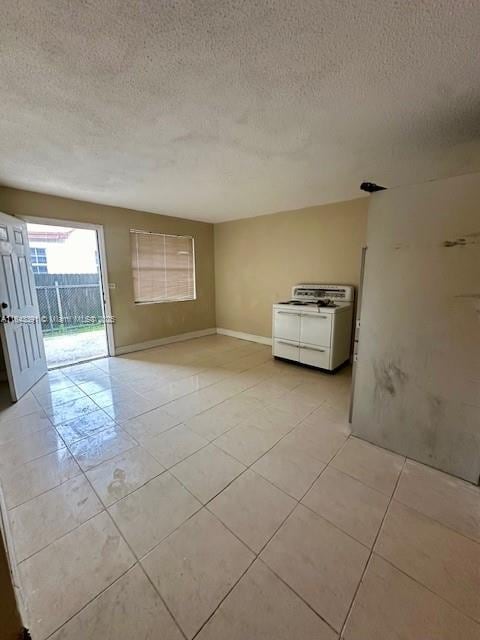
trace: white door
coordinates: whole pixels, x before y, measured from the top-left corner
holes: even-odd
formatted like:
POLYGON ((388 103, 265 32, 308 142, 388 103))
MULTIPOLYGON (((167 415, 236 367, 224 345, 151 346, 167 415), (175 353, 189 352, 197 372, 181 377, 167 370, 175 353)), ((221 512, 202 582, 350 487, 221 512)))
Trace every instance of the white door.
POLYGON ((0 333, 7 373, 12 398, 15 402, 30 389, 47 371, 46 361, 34 279, 30 263, 26 224, 14 217, 0 213, 0 300, 1 314, 0 333))

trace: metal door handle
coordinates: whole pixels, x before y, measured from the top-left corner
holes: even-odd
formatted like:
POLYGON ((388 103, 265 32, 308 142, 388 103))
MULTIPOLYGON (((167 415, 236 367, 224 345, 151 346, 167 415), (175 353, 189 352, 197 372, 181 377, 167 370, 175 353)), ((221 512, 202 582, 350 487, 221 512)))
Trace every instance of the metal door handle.
POLYGON ((324 315, 317 314, 311 313, 302 313, 298 314, 303 316, 301 317, 308 317, 312 316, 318 318, 324 319, 328 319, 328 316, 324 315))
POLYGON ((276 341, 277 343, 285 345, 294 347, 298 347, 298 343, 287 342, 282 340, 278 340, 278 338, 276 341))
POLYGON ((300 347, 308 350, 312 350, 315 351, 322 352, 322 353, 326 351, 325 349, 317 348, 304 345, 300 345, 302 346, 300 347))
POLYGON ((297 312, 278 311, 277 311, 276 313, 280 315, 280 314, 285 315, 293 315, 298 316, 301 314, 297 312))

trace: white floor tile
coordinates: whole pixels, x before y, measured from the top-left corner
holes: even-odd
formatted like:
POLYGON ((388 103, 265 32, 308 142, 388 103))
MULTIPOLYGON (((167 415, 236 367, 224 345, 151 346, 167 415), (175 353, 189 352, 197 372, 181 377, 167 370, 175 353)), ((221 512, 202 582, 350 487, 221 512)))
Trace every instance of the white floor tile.
POLYGON ((10 470, 2 478, 2 484, 7 506, 11 508, 23 503, 47 491, 80 474, 81 470, 73 457, 67 449, 63 448, 10 470))
POLYGON ((232 591, 198 635, 198 640, 268 640, 291 640, 295 638, 305 640, 336 640, 337 634, 308 607, 300 598, 260 561, 256 561, 232 591))
POLYGON ((348 367, 332 375, 271 358, 270 347, 217 334, 50 372, 12 407, 1 388, 0 392, 0 481, 20 562, 19 569, 29 625, 34 640, 81 640, 104 637, 119 640, 177 640, 197 634, 198 640, 337 640, 342 628, 345 640, 475 639, 480 636, 479 592, 480 504, 478 488, 350 436, 348 404, 351 371, 348 367), (375 549, 364 575, 364 567, 376 538, 375 549))
POLYGON ((194 495, 204 504, 220 492, 233 480, 245 470, 245 466, 213 445, 210 445, 201 449, 171 469, 171 473, 194 495))
POLYGON ((136 490, 150 480, 164 472, 164 467, 145 450, 141 447, 135 447, 115 457, 86 472, 87 477, 104 504, 108 506, 136 490))
POLYGON ((329 466, 323 472, 303 499, 302 503, 365 545, 371 547, 376 537, 387 508, 389 500, 384 494, 329 466))
POLYGON ((345 534, 322 518, 300 505, 296 509, 269 543, 261 555, 262 560, 314 609, 319 615, 338 631, 340 631, 359 583, 369 555, 369 550, 351 537, 345 534))
POLYGON ((367 569, 345 629, 343 637, 347 640, 381 639, 385 640, 414 639, 457 640, 477 640, 480 636, 480 626, 426 588, 374 554, 367 569))
POLYGON ((395 495, 395 499, 417 510, 466 536, 473 538, 480 542, 480 487, 471 484, 413 461, 407 461, 399 482, 395 495))
POLYGON ((116 523, 137 556, 141 558, 192 515, 201 508, 201 504, 187 491, 167 471, 111 506, 109 510, 116 523))
POLYGON ((89 640, 100 639, 131 640, 135 638, 143 640, 156 640, 160 637, 164 640, 182 640, 182 635, 162 601, 138 564, 108 588, 51 636, 51 640, 89 640))
POLYGON ((375 552, 469 616, 480 623, 480 544, 463 536, 414 510, 399 503, 392 501, 379 537, 375 546, 375 552))
POLYGON ((333 466, 339 470, 384 493, 390 497, 392 494, 403 466, 404 458, 398 455, 365 442, 356 438, 350 438, 343 449, 339 452, 332 462, 333 466))
POLYGON ((234 536, 227 530, 215 516, 203 509, 182 525, 142 560, 142 564, 180 626, 188 638, 192 638, 254 559, 254 555, 234 536))
POLYGON ((85 477, 81 475, 75 477, 15 508, 9 512, 9 516, 15 547, 17 562, 20 562, 45 547, 103 510, 103 506, 95 494, 85 477))
POLYGON ((20 576, 26 597, 27 623, 35 640, 44 640, 134 564, 135 559, 116 529, 107 513, 103 512, 93 518, 20 564, 20 576))
POLYGON ((208 508, 233 532, 254 551, 258 553, 279 527, 296 505, 296 501, 257 474, 249 469, 235 480, 228 487, 209 503, 208 508))

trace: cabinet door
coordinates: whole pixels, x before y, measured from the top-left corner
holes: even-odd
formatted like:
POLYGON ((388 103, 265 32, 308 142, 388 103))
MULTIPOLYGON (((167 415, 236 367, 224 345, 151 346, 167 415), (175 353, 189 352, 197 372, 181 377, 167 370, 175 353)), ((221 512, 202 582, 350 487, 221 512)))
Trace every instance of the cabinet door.
POLYGON ((274 314, 274 338, 281 338, 292 341, 297 342, 299 341, 300 329, 300 314, 298 313, 279 310, 276 310, 274 314))
POLYGON ((287 342, 280 339, 275 339, 273 343, 273 354, 274 356, 296 361, 299 361, 299 348, 298 343, 296 344, 287 342))
POLYGON ((331 369, 330 353, 331 353, 330 349, 320 347, 304 345, 302 344, 299 350, 299 358, 301 363, 325 369, 331 369))
POLYGON ((319 313, 317 314, 305 314, 301 316, 300 342, 329 348, 331 341, 332 315, 319 313))

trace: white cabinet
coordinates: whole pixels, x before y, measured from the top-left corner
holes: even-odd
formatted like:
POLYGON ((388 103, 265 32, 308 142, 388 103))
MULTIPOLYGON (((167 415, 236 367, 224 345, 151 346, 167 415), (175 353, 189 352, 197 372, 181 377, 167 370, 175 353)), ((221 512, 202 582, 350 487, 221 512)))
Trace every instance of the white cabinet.
POLYGON ((302 344, 299 348, 299 361, 304 364, 321 368, 328 369, 330 368, 330 349, 316 346, 302 344))
POLYGON ((300 334, 300 313, 290 311, 276 310, 274 313, 274 336, 277 338, 298 342, 300 334))
POLYGON ((285 340, 279 339, 275 339, 273 348, 275 356, 287 359, 296 361, 300 361, 299 354, 299 347, 298 343, 292 343, 285 340))
POLYGON ((316 345, 326 347, 330 347, 331 342, 332 322, 332 314, 313 313, 315 314, 301 314, 300 333, 300 343, 304 343, 312 345, 316 345))
POLYGON ((336 309, 334 313, 307 309, 289 309, 274 307, 273 314, 273 338, 272 343, 274 356, 300 362, 307 365, 329 370, 334 370, 350 357, 350 343, 352 319, 352 304, 342 309, 336 309))

